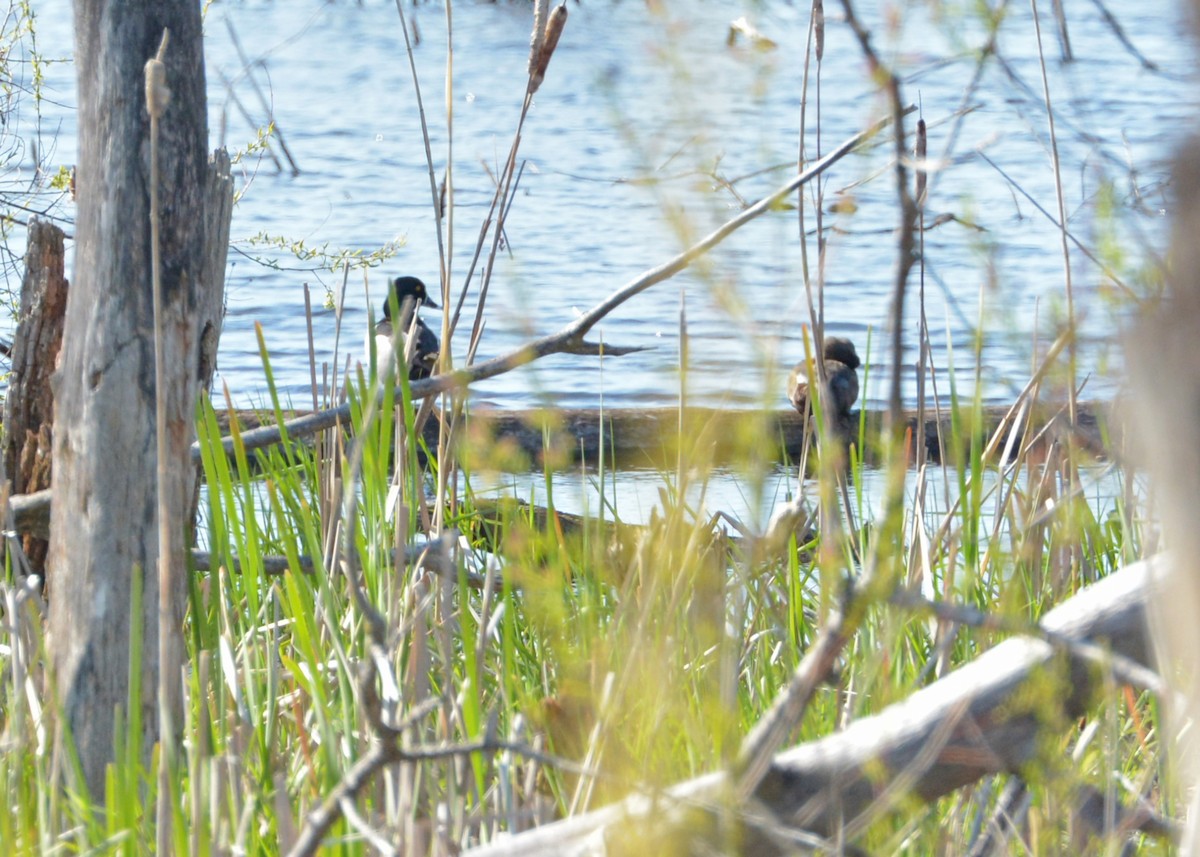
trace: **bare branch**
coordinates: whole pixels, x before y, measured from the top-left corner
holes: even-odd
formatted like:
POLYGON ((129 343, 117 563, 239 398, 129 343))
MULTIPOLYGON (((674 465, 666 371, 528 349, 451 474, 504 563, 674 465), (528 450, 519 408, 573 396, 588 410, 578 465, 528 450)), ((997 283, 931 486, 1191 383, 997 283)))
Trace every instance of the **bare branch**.
POLYGON ((889 428, 894 440, 898 438, 901 428, 901 370, 903 363, 903 313, 908 277, 914 262, 915 232, 918 211, 916 203, 908 187, 907 153, 903 117, 914 109, 902 105, 899 78, 883 64, 871 44, 870 35, 857 18, 851 0, 842 0, 847 22, 855 35, 874 75, 881 80, 892 110, 896 188, 901 214, 897 248, 897 265, 894 281, 890 323, 891 327, 893 360, 889 402, 889 428))
MULTIPOLYGON (((743 226, 776 207, 797 189, 815 178, 889 124, 893 119, 885 118, 848 139, 807 170, 793 178, 774 192, 743 211, 691 247, 659 266, 647 271, 615 292, 571 323, 554 333, 529 342, 493 359, 462 369, 411 383, 411 394, 414 399, 431 397, 451 390, 461 390, 476 382, 501 375, 540 358, 557 353, 580 353, 577 349, 595 347, 583 340, 587 333, 613 311, 640 293, 680 272, 743 226)), ((252 450, 278 443, 283 435, 295 438, 309 435, 350 421, 351 404, 341 406, 284 422, 278 426, 264 426, 241 433, 241 442, 245 449, 252 450)), ((231 436, 222 440, 226 454, 233 455, 235 445, 231 436)), ((192 446, 192 460, 200 461, 199 445, 192 446)), ((607 354, 620 353, 616 347, 604 346, 607 354)), ((398 386, 394 394, 399 398, 403 390, 398 386)), ((916 109, 910 106, 903 113, 916 109)))

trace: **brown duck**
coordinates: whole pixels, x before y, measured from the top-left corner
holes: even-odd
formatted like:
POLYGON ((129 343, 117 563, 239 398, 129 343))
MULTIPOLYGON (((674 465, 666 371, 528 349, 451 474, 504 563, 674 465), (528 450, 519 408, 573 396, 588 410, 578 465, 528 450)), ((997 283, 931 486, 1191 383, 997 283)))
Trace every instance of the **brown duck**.
MULTIPOLYGON (((861 363, 852 341, 841 337, 826 337, 823 344, 824 364, 827 382, 821 389, 820 400, 823 409, 831 409, 834 426, 847 425, 851 409, 858 397, 859 389, 857 370, 861 363)), ((809 370, 806 362, 801 362, 794 367, 788 379, 788 395, 793 406, 803 415, 810 411, 809 390, 809 370)), ((816 375, 814 365, 812 375, 816 375)))

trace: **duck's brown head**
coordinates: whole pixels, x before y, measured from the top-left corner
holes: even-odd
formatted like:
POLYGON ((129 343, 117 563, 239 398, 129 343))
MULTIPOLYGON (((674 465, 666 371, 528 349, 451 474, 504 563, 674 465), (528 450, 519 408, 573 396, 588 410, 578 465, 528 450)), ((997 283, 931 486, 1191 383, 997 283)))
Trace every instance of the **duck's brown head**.
POLYGON ((849 339, 842 337, 826 337, 823 346, 824 357, 828 360, 835 360, 852 369, 856 369, 862 364, 853 344, 849 339))

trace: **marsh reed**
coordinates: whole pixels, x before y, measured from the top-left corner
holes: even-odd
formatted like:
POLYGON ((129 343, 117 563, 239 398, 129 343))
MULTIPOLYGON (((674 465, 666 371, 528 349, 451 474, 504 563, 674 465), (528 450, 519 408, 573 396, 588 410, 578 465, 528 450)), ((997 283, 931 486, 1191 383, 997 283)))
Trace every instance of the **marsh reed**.
MULTIPOLYGON (((308 328, 313 417, 288 423, 260 328, 259 345, 274 427, 221 433, 213 405, 201 404, 196 452, 204 471, 202 531, 210 572, 190 575, 184 718, 169 845, 181 853, 460 853, 523 853, 522 833, 562 818, 579 819, 634 792, 659 800, 647 826, 608 821, 610 842, 629 853, 769 853, 797 849, 826 853, 1017 853, 1134 844, 1166 853, 1178 809, 1163 788, 1157 679, 1115 640, 1116 655, 1040 620, 1053 608, 1144 554, 1153 541, 1136 475, 1118 455, 1096 466, 1073 439, 1076 385, 1070 372, 1066 412, 1046 425, 1032 421, 1074 340, 1070 324, 1042 352, 999 430, 984 433, 982 395, 959 396, 965 378, 978 375, 982 334, 962 365, 931 366, 924 291, 926 211, 938 185, 930 124, 919 116, 916 146, 903 132, 910 108, 849 2, 842 9, 881 88, 885 119, 826 151, 817 107, 815 158, 807 158, 808 116, 803 113, 796 176, 554 333, 490 360, 477 361, 496 256, 517 180, 530 106, 567 15, 538 3, 527 83, 511 144, 464 276, 453 271, 453 144, 447 151, 443 194, 423 105, 420 112, 441 263, 442 343, 449 343, 472 286, 476 302, 469 347, 461 364, 447 347, 435 377, 412 383, 389 366, 377 374, 341 352, 340 326, 328 362, 308 328), (473 433, 465 391, 472 383, 556 352, 614 363, 622 351, 586 338, 615 309, 683 270, 737 229, 796 198, 799 240, 807 247, 806 217, 816 221, 817 246, 796 279, 810 323, 804 342, 821 374, 827 225, 821 178, 852 150, 887 144, 898 219, 892 319, 883 347, 865 342, 867 361, 890 371, 864 374, 863 388, 883 387, 891 417, 881 433, 861 421, 851 444, 839 445, 820 413, 789 499, 764 526, 707 515, 702 501, 715 474, 711 426, 688 405, 687 315, 681 298, 679 417, 653 515, 633 528, 611 502, 569 530, 554 514, 554 429, 548 428, 540 483, 546 515, 524 504, 488 504, 484 486, 511 452, 500 440, 473 433), (1008 768, 981 763, 971 781, 943 790, 914 791, 965 722, 970 696, 934 727, 926 750, 893 769, 883 751, 866 767, 876 798, 845 818, 826 811, 810 828, 763 811, 780 782, 779 752, 894 714, 905 700, 1016 636, 1051 646, 989 717, 1029 721, 1029 752, 1008 768), (919 412, 950 415, 941 467, 925 460, 922 435, 905 435, 900 417, 905 305, 913 270, 917 271, 919 412), (726 787, 671 797, 672 786, 717 771, 728 776, 726 787), (1093 497, 1098 472, 1121 487, 1110 499, 1093 497), (1072 657, 1089 663, 1093 681, 1061 669, 1072 657), (440 420, 437 446, 425 446, 422 421, 440 420), (880 481, 863 464, 866 449, 882 461, 880 481), (941 480, 946 507, 934 509, 930 481, 941 480), (286 557, 285 574, 266 561, 286 557)), ((0 709, 4 716, 0 785, 11 798, 0 816, 0 839, 20 854, 95 849, 148 852, 158 831, 144 808, 163 796, 157 755, 148 771, 137 762, 135 712, 116 739, 121 749, 103 795, 59 795, 47 788, 40 594, 15 578, 0 586, 0 709)), ((777 458, 767 421, 750 411, 730 442, 740 474, 754 486, 777 458)), ((815 0, 809 34, 819 104, 826 18, 815 0)), ((615 477, 604 460, 581 477, 602 486, 615 477)), ((396 3, 415 80, 404 4, 396 3)), ((542 839, 547 854, 566 841, 542 839)))

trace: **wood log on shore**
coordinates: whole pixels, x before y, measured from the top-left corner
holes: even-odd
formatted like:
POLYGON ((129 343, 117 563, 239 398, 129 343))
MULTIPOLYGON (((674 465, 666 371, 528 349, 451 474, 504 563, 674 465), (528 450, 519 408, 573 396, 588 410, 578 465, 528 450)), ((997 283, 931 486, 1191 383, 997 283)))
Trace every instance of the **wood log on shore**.
MULTIPOLYGON (((1162 556, 1133 564, 1086 589, 1045 615, 1040 627, 1049 639, 1016 637, 1003 642, 966 665, 877 714, 853 722, 843 731, 781 752, 753 796, 752 807, 729 808, 730 783, 724 773, 709 774, 653 794, 637 794, 616 805, 540 827, 465 853, 482 857, 644 853, 651 851, 694 854, 684 846, 720 829, 721 818, 737 824, 742 853, 767 855, 793 853, 797 842, 790 836, 807 831, 824 837, 855 830, 870 813, 890 811, 909 798, 929 802, 990 774, 1020 772, 1050 740, 1047 731, 1086 714, 1110 678, 1103 664, 1105 651, 1142 666, 1150 661, 1145 607, 1165 573, 1162 556), (1061 718, 1020 701, 1033 682, 1042 687, 1052 678, 1060 689, 1061 718)), ((1174 825, 1140 808, 1125 809, 1113 807, 1108 823, 1158 836, 1174 835, 1174 825)), ((1087 808, 1091 796, 1085 788, 1078 794, 1080 808, 1087 808)))
MULTIPOLYGON (((552 438, 551 463, 557 466, 598 463, 603 443, 605 461, 616 466, 654 468, 674 465, 679 447, 679 412, 677 408, 623 408, 609 409, 511 410, 474 408, 468 415, 467 442, 504 442, 514 447, 533 466, 540 466, 546 459, 546 429, 552 438)), ((765 411, 696 407, 687 409, 687 441, 694 444, 697 437, 709 444, 704 451, 711 463, 720 465, 746 459, 747 426, 758 420, 756 437, 768 439, 761 452, 779 461, 798 461, 805 445, 805 425, 795 410, 765 411)), ((1107 404, 1080 403, 1076 426, 1068 427, 1065 408, 1042 406, 1031 410, 1026 422, 1016 428, 1014 451, 1022 438, 1046 431, 1043 438, 1059 437, 1069 432, 1077 446, 1100 458, 1110 453, 1104 440, 1108 425, 1107 404)), ((957 453, 953 447, 951 417, 947 411, 938 416, 927 411, 923 435, 929 463, 949 461, 970 449, 971 425, 959 430, 963 446, 957 453)), ((981 410, 977 427, 988 438, 1003 426, 1009 431, 1013 420, 1008 406, 990 406, 981 410)), ((272 413, 265 411, 239 410, 233 413, 243 431, 276 424, 272 413)), ((882 409, 865 412, 866 437, 877 436, 886 414, 882 409)), ((425 439, 432 449, 437 441, 438 425, 431 419, 425 427, 425 439)), ((217 415, 223 435, 229 435, 230 412, 224 410, 217 415)), ((905 417, 913 438, 917 437, 917 413, 909 411, 905 417)), ((868 447, 863 460, 869 465, 877 462, 876 451, 868 447)), ((284 412, 285 420, 308 415, 307 411, 284 412)), ((856 425, 861 412, 852 415, 856 425)))

